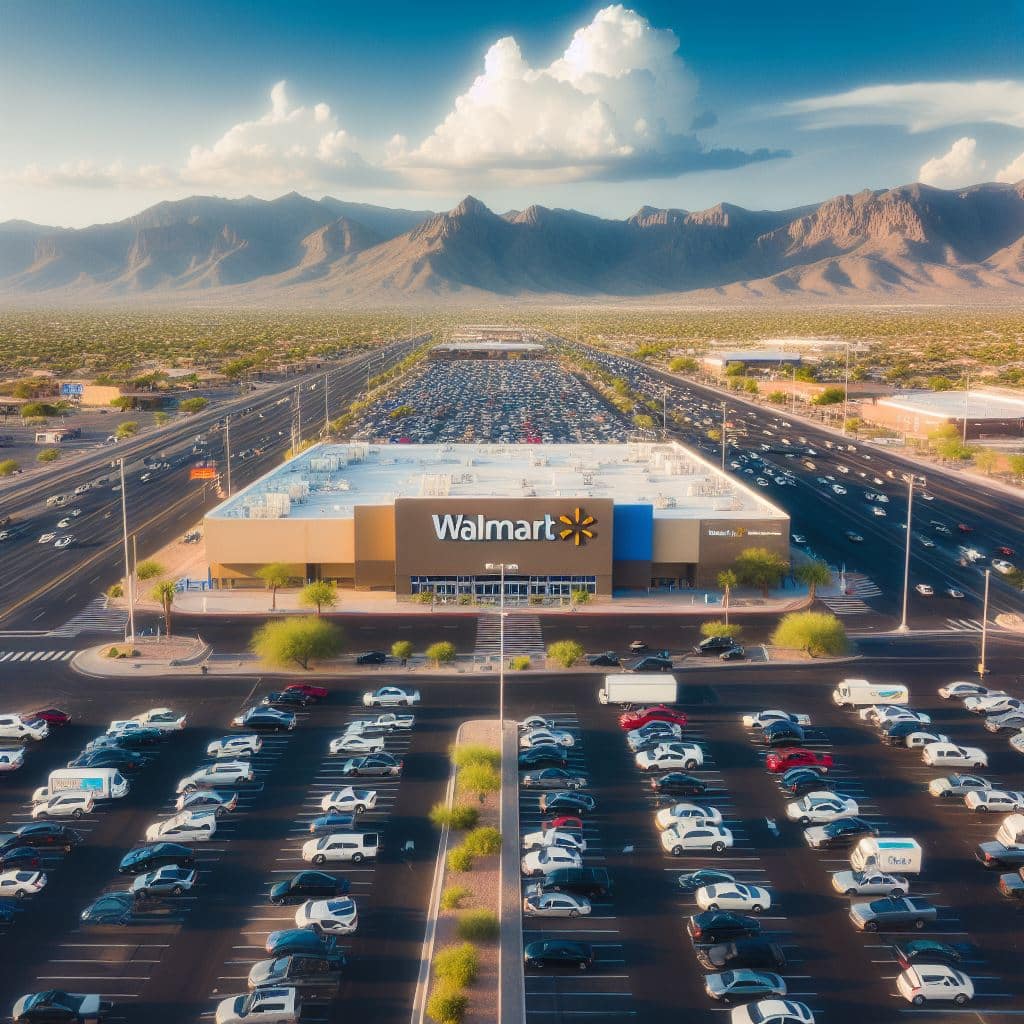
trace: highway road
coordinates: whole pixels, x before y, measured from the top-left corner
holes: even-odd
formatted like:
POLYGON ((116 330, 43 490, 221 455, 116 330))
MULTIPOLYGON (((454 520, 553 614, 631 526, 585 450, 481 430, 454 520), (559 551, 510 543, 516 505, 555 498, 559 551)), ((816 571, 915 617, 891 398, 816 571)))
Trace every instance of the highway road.
MULTIPOLYGON (((730 441, 725 459, 728 470, 791 515, 793 533, 806 539, 800 547, 839 568, 865 573, 883 592, 866 598, 868 604, 889 615, 899 614, 902 591, 908 490, 902 475, 927 473, 925 486, 916 488, 912 513, 911 588, 922 582, 935 588, 934 598, 910 592, 910 621, 922 618, 968 622, 980 613, 984 569, 997 557, 1024 563, 1024 503, 978 483, 924 470, 880 446, 845 438, 822 427, 788 419, 784 411, 757 406, 731 394, 725 398, 730 441), (974 564, 959 565, 966 548, 975 548, 983 557, 974 564), (966 594, 963 600, 943 595, 942 591, 949 586, 966 594), (868 494, 883 494, 887 502, 865 500, 868 494), (1002 556, 996 549, 1006 546, 1015 554, 1002 556), (958 528, 962 522, 971 532, 963 535, 958 528), (848 539, 848 530, 863 540, 848 539)), ((629 382, 633 388, 661 404, 666 396, 668 412, 690 417, 691 423, 680 429, 669 424, 668 435, 699 450, 717 463, 722 447, 706 438, 708 429, 720 429, 722 395, 710 388, 650 368, 636 361, 580 345, 578 351, 629 382)), ((1019 612, 1024 606, 1020 594, 991 571, 990 616, 1002 611, 1019 612)))
MULTIPOLYGON (((183 532, 222 498, 217 482, 189 481, 189 469, 202 458, 214 458, 221 474, 219 487, 226 487, 226 432, 217 425, 227 411, 222 407, 214 414, 203 414, 180 423, 172 434, 162 431, 96 454, 58 472, 46 485, 33 484, 4 498, 3 510, 15 518, 14 536, 3 542, 4 586, 0 595, 0 627, 6 630, 48 630, 68 621, 110 584, 125 575, 118 469, 110 459, 125 457, 128 530, 135 538, 140 560, 183 532), (65 507, 47 509, 44 498, 57 492, 72 495, 65 507), (75 537, 71 546, 58 551, 54 539, 66 534, 75 537), (104 482, 76 496, 73 488, 102 478, 104 482), (204 437, 209 447, 196 451, 195 438, 204 437), (39 537, 51 533, 56 536, 43 545, 39 537), (148 468, 155 460, 161 468, 148 468)), ((291 442, 297 387, 302 397, 302 438, 318 437, 324 424, 324 371, 248 394, 231 416, 230 429, 232 488, 238 490, 279 462, 291 442)), ((329 370, 328 402, 331 419, 338 417, 365 387, 368 371, 374 374, 403 359, 416 345, 417 339, 406 339, 379 350, 362 353, 329 370)))

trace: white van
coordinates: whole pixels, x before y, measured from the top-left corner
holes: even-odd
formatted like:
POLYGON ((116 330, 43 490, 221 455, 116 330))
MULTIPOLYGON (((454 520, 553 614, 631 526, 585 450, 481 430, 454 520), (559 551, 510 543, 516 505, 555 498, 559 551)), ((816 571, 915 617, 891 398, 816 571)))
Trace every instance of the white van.
POLYGON ((43 801, 35 802, 31 813, 33 819, 44 820, 49 818, 72 817, 77 819, 91 813, 95 805, 92 796, 87 793, 68 791, 49 797, 43 801))
POLYGON ((129 792, 129 782, 117 768, 61 768, 50 773, 47 786, 38 788, 33 798, 34 803, 43 801, 61 792, 72 791, 87 793, 95 800, 118 799, 123 797, 129 792))
POLYGON ((41 719, 25 720, 18 714, 1 714, 0 719, 0 739, 35 740, 41 740, 49 736, 49 728, 47 723, 41 719))
POLYGON ((304 844, 302 850, 302 860, 315 864, 322 864, 331 861, 349 861, 357 864, 367 858, 375 859, 381 846, 380 833, 335 833, 316 839, 311 839, 304 844))
POLYGON ((832 699, 838 707, 865 707, 871 705, 909 705, 909 692, 904 684, 874 684, 864 679, 845 679, 833 690, 832 699))

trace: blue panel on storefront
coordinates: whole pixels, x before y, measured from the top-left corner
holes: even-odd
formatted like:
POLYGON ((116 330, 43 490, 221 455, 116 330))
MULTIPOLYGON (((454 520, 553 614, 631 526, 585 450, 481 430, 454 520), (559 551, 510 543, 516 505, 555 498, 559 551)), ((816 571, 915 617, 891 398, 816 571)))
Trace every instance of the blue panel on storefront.
POLYGON ((623 505, 615 504, 614 512, 613 561, 650 561, 653 553, 653 506, 646 504, 623 505))

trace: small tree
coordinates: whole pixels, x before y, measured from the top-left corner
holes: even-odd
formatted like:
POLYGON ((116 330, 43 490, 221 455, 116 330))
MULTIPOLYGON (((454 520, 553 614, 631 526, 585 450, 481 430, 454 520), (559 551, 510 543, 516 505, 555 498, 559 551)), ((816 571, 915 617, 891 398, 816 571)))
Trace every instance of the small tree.
POLYGON ((842 622, 833 614, 816 612, 796 612, 784 616, 771 638, 772 644, 782 648, 805 651, 813 657, 843 654, 847 648, 846 634, 842 622))
POLYGON ((560 640, 552 643, 548 646, 547 657, 565 669, 570 668, 582 658, 584 653, 582 646, 575 640, 560 640))
POLYGON ((571 603, 574 605, 581 605, 588 604, 591 599, 591 595, 589 591, 582 588, 572 590, 570 597, 571 603))
POLYGON ((260 567, 256 573, 257 577, 263 580, 267 589, 272 592, 272 611, 276 611, 276 592, 279 588, 287 586, 295 579, 288 564, 275 562, 260 567))
POLYGON ((137 434, 139 429, 139 424, 135 421, 126 421, 119 424, 115 430, 115 437, 119 439, 125 439, 133 436, 137 434))
POLYGON ((814 601, 818 586, 825 586, 831 582, 832 574, 827 564, 819 560, 813 560, 799 564, 793 571, 794 577, 800 582, 808 586, 809 596, 814 601))
POLYGON ((731 597, 732 590, 737 586, 738 582, 737 574, 732 570, 727 569, 719 572, 716 577, 717 586, 723 591, 723 609, 725 617, 725 624, 727 625, 728 621, 731 597))
POLYGON ((450 750, 451 761, 458 768, 462 768, 468 765, 481 763, 497 769, 501 762, 501 755, 498 748, 480 744, 462 744, 453 746, 450 750))
POLYGON ((310 661, 331 658, 338 654, 342 645, 342 633, 336 626, 317 617, 298 617, 266 623, 255 631, 250 642, 250 648, 263 661, 273 666, 286 668, 296 664, 304 669, 308 669, 310 661))
POLYGON ((411 641, 407 640, 397 640, 391 646, 391 656, 404 664, 413 655, 413 645, 411 641))
POLYGON ((454 662, 456 657, 456 649, 453 643, 446 641, 439 641, 428 646, 425 653, 427 658, 437 667, 443 664, 448 664, 454 662))
POLYGON ((825 406, 838 404, 844 401, 846 393, 844 388, 836 386, 825 387, 812 401, 812 405, 825 406))
POLYGON ((338 598, 337 590, 334 584, 325 580, 317 580, 304 587, 299 595, 299 604, 308 607, 315 607, 317 616, 321 615, 322 607, 332 608, 336 605, 338 598))
POLYGON ((1015 479, 1019 481, 1024 479, 1024 455, 1016 454, 1008 456, 1008 465, 1011 473, 1015 479))
POLYGON ((164 425, 170 421, 170 414, 165 411, 158 411, 154 413, 154 421, 155 425, 160 426, 164 425))
POLYGON ((122 411, 126 411, 133 408, 135 404, 135 399, 129 396, 119 396, 110 400, 111 407, 122 411))
POLYGON ((701 636, 707 638, 721 636, 727 636, 737 641, 742 631, 742 626, 735 624, 731 624, 718 620, 711 620, 701 624, 700 629, 701 636))
POLYGON ((788 570, 788 562, 776 553, 761 547, 754 547, 743 550, 734 562, 734 570, 739 581, 748 585, 762 587, 762 596, 767 597, 769 588, 778 584, 788 570))
POLYGON ((56 448, 47 448, 40 451, 36 457, 37 461, 41 463, 50 463, 56 461, 60 456, 60 451, 56 448))
POLYGON ((986 475, 990 475, 995 468, 998 462, 998 453, 990 449, 977 449, 973 455, 973 462, 975 466, 986 475))
POLYGON ((187 414, 193 414, 204 410, 209 404, 208 399, 201 396, 197 396, 181 400, 178 404, 179 410, 187 414))
POLYGON ((166 571, 164 566, 160 563, 151 559, 146 559, 136 565, 136 575, 139 580, 146 581, 162 576, 166 571))
POLYGON ((500 923, 496 914, 492 910, 482 909, 469 910, 459 915, 456 929, 459 937, 466 940, 481 942, 488 941, 495 941, 500 933, 500 923))
POLYGON ((779 390, 774 390, 768 394, 768 401, 777 405, 784 405, 788 399, 786 392, 779 390))
POLYGON ((7 477, 12 475, 18 470, 18 463, 13 459, 0 460, 0 477, 7 477))
POLYGON ((163 611, 165 623, 165 630, 167 637, 171 636, 171 615, 173 602, 176 592, 174 583, 169 580, 161 580, 153 587, 150 593, 151 598, 161 604, 163 611))
POLYGON ((850 417, 845 420, 845 430, 849 433, 855 435, 857 434, 863 425, 862 420, 858 417, 850 417))

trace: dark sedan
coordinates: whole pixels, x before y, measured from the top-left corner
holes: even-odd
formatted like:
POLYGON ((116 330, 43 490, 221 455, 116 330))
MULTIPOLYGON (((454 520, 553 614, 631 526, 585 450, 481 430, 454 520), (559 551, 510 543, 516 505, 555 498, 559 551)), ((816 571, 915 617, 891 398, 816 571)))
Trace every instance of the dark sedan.
POLYGON ((761 924, 755 918, 727 911, 709 910, 691 916, 687 925, 687 931, 695 943, 714 944, 744 938, 757 937, 761 931, 761 924))
POLYGON ((103 748, 83 753, 67 764, 67 768, 106 768, 139 769, 149 762, 149 758, 137 752, 118 747, 112 748, 103 748))
POLYGON ((629 667, 630 671, 637 672, 668 672, 673 670, 673 662, 668 658, 657 656, 647 656, 635 662, 629 667))
POLYGON ((653 791, 660 794, 703 795, 707 789, 706 783, 696 777, 683 772, 669 772, 664 775, 651 779, 650 784, 653 791))
POLYGON ((335 936, 324 935, 310 929, 302 928, 292 928, 269 932, 264 948, 270 956, 279 957, 299 953, 307 953, 314 954, 335 952, 337 940, 335 936))
POLYGON ((593 811, 596 807, 596 800, 591 794, 574 791, 556 791, 542 794, 539 801, 539 807, 542 813, 569 813, 584 814, 593 811))
POLYGON ((275 691, 267 694, 260 700, 260 706, 284 710, 306 707, 311 701, 303 692, 295 690, 287 690, 283 691, 275 691))
POLYGON ((589 666, 600 667, 619 667, 621 663, 619 656, 613 652, 605 652, 597 655, 591 656, 588 660, 589 666))
POLYGON ((294 714, 269 707, 253 707, 232 719, 232 727, 253 731, 283 731, 295 729, 296 721, 294 714))
POLYGON ((351 830, 355 821, 355 815, 350 813, 328 813, 314 818, 309 824, 309 832, 315 835, 351 830))
POLYGON ((70 993, 59 990, 48 990, 21 997, 15 1004, 13 1014, 14 1024, 94 1024, 105 1019, 113 1009, 113 1002, 101 999, 99 995, 70 993))
POLYGON ((759 968, 783 971, 787 965, 785 954, 780 946, 763 938, 750 938, 696 949, 697 959, 706 969, 715 971, 742 968, 759 968))
POLYGON ((814 769, 801 767, 789 770, 779 780, 780 789, 788 795, 799 797, 812 792, 830 792, 834 790, 836 784, 814 769))
POLYGON ((774 748, 785 747, 802 747, 805 741, 804 729, 795 723, 784 721, 776 721, 765 726, 761 731, 761 742, 766 746, 774 748))
POLYGON ((134 901, 132 894, 127 892, 119 891, 104 894, 87 906, 80 914, 80 918, 84 925, 127 925, 131 920, 133 915, 134 901))
POLYGON ((118 868, 119 874, 138 875, 166 866, 173 865, 192 868, 195 864, 194 851, 185 846, 173 843, 157 843, 135 848, 128 852, 122 859, 118 868))
POLYGON ((699 869, 683 873, 678 876, 677 883, 683 892, 695 892, 699 889, 709 885, 735 883, 735 877, 728 872, 712 869, 699 869))
POLYGON ((23 826, 12 834, 8 833, 0 835, 0 855, 18 847, 51 848, 62 848, 67 852, 82 842, 82 834, 64 825, 52 822, 38 822, 23 826))
POLYGON ((98 737, 90 742, 86 749, 89 752, 101 749, 109 750, 114 749, 134 750, 145 747, 153 746, 162 742, 166 735, 162 730, 150 728, 143 728, 133 731, 129 731, 116 735, 105 735, 98 737))
POLYGON ((309 900, 327 900, 342 896, 348 895, 351 887, 348 879, 336 877, 325 872, 317 871, 301 871, 290 878, 274 884, 270 892, 270 902, 277 905, 291 905, 303 903, 309 900))
POLYGON ((38 869, 41 864, 40 852, 32 846, 24 846, 8 850, 0 855, 0 871, 34 869, 38 869))
POLYGON ((556 767, 550 767, 525 773, 521 778, 520 783, 523 788, 556 789, 583 789, 590 785, 589 777, 583 774, 556 767))
POLYGON ((927 939, 915 939, 895 943, 892 948, 897 961, 904 970, 916 964, 945 964, 958 968, 963 960, 963 954, 953 946, 937 940, 927 939))
POLYGON ((371 651, 358 656, 356 659, 356 665, 382 665, 388 662, 388 658, 384 652, 376 651, 371 651))
POLYGON ((536 968, 553 967, 574 967, 580 970, 588 970, 594 963, 593 948, 587 943, 564 940, 543 939, 528 943, 524 951, 524 964, 528 967, 536 968))
POLYGON ((807 843, 814 848, 824 849, 843 848, 851 846, 859 839, 868 836, 877 836, 878 829, 863 819, 851 817, 838 819, 821 826, 815 826, 805 829, 804 833, 807 843))
POLYGON ((540 744, 523 750, 518 754, 518 768, 524 769, 553 766, 563 768, 568 764, 568 758, 566 752, 561 746, 553 744, 540 744))

